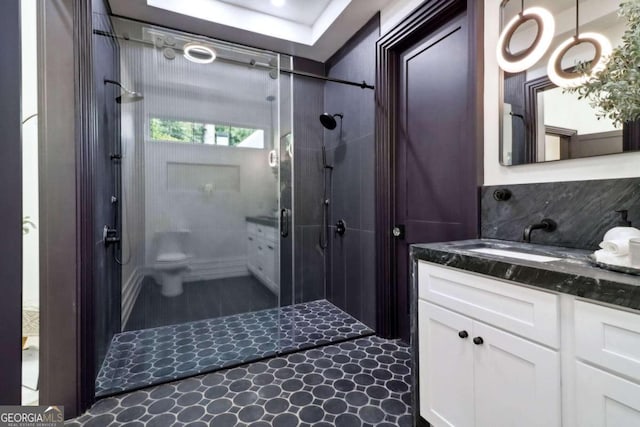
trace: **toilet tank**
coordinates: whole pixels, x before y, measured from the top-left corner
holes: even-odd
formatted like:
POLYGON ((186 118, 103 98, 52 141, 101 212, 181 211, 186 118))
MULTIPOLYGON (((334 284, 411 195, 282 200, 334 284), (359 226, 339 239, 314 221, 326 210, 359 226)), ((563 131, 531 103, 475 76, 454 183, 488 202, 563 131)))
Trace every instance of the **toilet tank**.
POLYGON ((158 232, 156 235, 156 260, 160 255, 171 254, 176 254, 181 253, 187 255, 190 253, 189 242, 190 231, 186 230, 180 230, 176 231, 170 231, 158 232))

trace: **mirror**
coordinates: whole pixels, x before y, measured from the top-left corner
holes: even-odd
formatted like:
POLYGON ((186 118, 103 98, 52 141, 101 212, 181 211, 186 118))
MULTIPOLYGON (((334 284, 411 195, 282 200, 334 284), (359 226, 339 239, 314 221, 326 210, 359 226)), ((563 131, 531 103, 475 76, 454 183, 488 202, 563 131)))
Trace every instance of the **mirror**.
MULTIPOLYGON (((600 111, 587 99, 579 99, 578 94, 556 86, 547 75, 547 65, 552 52, 565 40, 574 35, 576 30, 576 0, 529 0, 524 2, 525 7, 542 7, 551 12, 555 21, 554 39, 544 57, 525 71, 514 73, 502 72, 501 134, 500 159, 502 165, 515 165, 580 158, 640 150, 640 121, 617 125, 610 119, 601 117, 600 111)), ((581 33, 588 31, 601 33, 607 37, 614 48, 620 44, 628 21, 618 14, 619 0, 579 0, 579 28, 581 33)), ((508 47, 511 52, 518 53, 531 45, 536 38, 537 30, 536 23, 532 20, 522 24, 515 32, 508 47)), ((595 56, 595 48, 586 42, 568 50, 561 64, 563 69, 572 70, 583 61, 588 61, 595 56)), ((501 16, 502 28, 521 11, 521 1, 507 0, 501 4, 501 16)))

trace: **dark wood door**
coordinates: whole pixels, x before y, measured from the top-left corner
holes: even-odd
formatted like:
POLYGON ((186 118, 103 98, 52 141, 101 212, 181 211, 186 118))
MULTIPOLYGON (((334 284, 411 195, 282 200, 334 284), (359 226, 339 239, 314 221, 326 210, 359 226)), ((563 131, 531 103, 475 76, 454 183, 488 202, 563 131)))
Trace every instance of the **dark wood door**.
POLYGON ((473 83, 470 79, 468 26, 465 12, 403 52, 400 57, 399 121, 395 159, 395 197, 395 223, 404 225, 405 235, 396 239, 395 269, 398 300, 398 326, 401 339, 409 340, 409 244, 457 240, 476 237, 478 228, 476 145, 467 132, 473 113, 470 107, 473 83))

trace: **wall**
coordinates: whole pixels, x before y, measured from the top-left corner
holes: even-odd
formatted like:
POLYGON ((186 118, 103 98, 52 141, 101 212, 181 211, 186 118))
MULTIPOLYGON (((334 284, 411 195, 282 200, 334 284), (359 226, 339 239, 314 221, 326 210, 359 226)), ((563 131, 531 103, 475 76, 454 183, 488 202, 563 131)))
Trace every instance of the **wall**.
MULTIPOLYGON (((183 229, 190 229, 189 250, 194 257, 186 281, 207 280, 248 274, 246 266, 247 248, 245 216, 274 215, 277 208, 278 179, 266 161, 274 143, 277 121, 277 101, 266 100, 271 95, 278 96, 278 81, 270 78, 267 71, 231 64, 221 60, 206 65, 191 63, 178 54, 174 60, 165 59, 162 50, 136 40, 148 40, 152 34, 192 40, 198 36, 180 36, 170 31, 116 18, 115 23, 118 33, 129 33, 131 41, 121 42, 121 81, 127 87, 143 93, 143 101, 122 105, 123 182, 124 196, 124 258, 128 261, 123 270, 123 321, 127 318, 139 291, 143 277, 151 272, 157 255, 157 236, 159 232, 183 229), (265 130, 265 149, 254 149, 152 141, 149 132, 149 119, 154 117, 217 124, 228 124, 265 130), (212 167, 236 167, 239 172, 238 188, 224 189, 208 175, 212 167), (193 183, 192 187, 176 189, 168 167, 180 163, 180 176, 174 178, 193 183), (204 184, 212 184, 211 191, 205 191, 204 184)), ((248 63, 254 51, 237 49, 237 58, 248 63)), ((221 43, 217 48, 220 56, 234 54, 221 43)), ((271 57, 265 54, 257 61, 268 62, 271 57)))
MULTIPOLYGON (((323 229, 322 224, 323 175, 322 158, 323 129, 318 118, 324 111, 325 83, 319 80, 294 75, 293 80, 294 111, 294 198, 295 274, 293 302, 298 303, 326 298, 325 251, 320 247, 319 238, 323 229)), ((298 58, 294 58, 294 69, 321 75, 325 73, 324 64, 298 58)))
MULTIPOLYGON (((374 91, 328 82, 325 87, 325 111, 332 113, 344 113, 344 118, 335 130, 324 130, 324 139, 328 152, 328 158, 333 167, 330 198, 330 238, 329 281, 327 292, 329 300, 370 327, 375 327, 375 266, 374 191, 374 154, 375 106, 374 91), (347 232, 342 237, 336 233, 335 223, 341 218, 347 223, 347 232)), ((328 76, 353 81, 375 82, 375 45, 380 33, 379 15, 376 15, 327 63, 328 76)))
MULTIPOLYGON (((97 120, 97 153, 93 172, 94 176, 93 203, 95 227, 94 232, 95 249, 94 254, 93 290, 94 304, 94 336, 96 347, 96 374, 100 367, 114 334, 120 332, 121 306, 120 284, 121 280, 121 269, 115 259, 120 256, 120 252, 116 246, 106 248, 103 241, 103 226, 120 229, 119 220, 120 203, 111 203, 111 197, 119 194, 116 183, 120 165, 111 159, 111 154, 119 152, 120 120, 120 108, 115 99, 120 93, 120 89, 113 85, 104 85, 104 79, 119 80, 119 47, 114 39, 93 34, 93 62, 94 84, 97 120)), ((93 0, 93 28, 112 33, 108 7, 102 0, 93 0)))
MULTIPOLYGON (((526 165, 509 167, 501 166, 499 162, 499 104, 500 100, 499 73, 495 52, 499 34, 499 7, 502 0, 484 0, 485 4, 484 18, 485 36, 484 124, 484 181, 485 185, 567 181, 635 177, 640 176, 638 165, 640 161, 640 153, 621 154, 602 157, 555 162, 544 164, 526 165)), ((381 34, 385 33, 404 18, 423 1, 418 0, 395 0, 381 11, 381 34)))
POLYGON ((502 0, 485 0, 485 72, 484 115, 485 119, 484 134, 484 179, 486 185, 589 180, 634 177, 640 176, 640 153, 631 153, 539 164, 508 167, 499 165, 499 119, 500 85, 499 72, 495 52, 499 34, 499 7, 502 0))
MULTIPOLYGON (((121 302, 122 306, 121 323, 124 327, 128 319, 146 272, 145 219, 145 156, 142 132, 138 124, 144 122, 145 118, 144 110, 140 103, 121 104, 121 121, 120 138, 122 159, 121 164, 122 212, 122 243, 121 258, 123 262, 122 271, 122 277, 121 302)), ((135 49, 128 48, 129 43, 121 41, 121 67, 119 79, 126 87, 135 88, 138 77, 133 71, 140 66, 142 59, 135 49)))
POLYGON ((407 16, 415 9, 425 1, 423 0, 395 0, 391 2, 380 11, 380 34, 385 34, 407 16))
MULTIPOLYGON (((23 296, 23 307, 39 308, 39 244, 38 169, 38 116, 30 119, 22 125, 22 204, 23 216, 28 216, 35 226, 29 228, 29 233, 23 236, 23 296)), ((22 120, 38 113, 37 38, 37 23, 36 0, 21 1, 22 55, 22 120)))
POLYGON ((640 179, 636 178, 620 179, 491 186, 485 186, 482 190, 482 237, 514 241, 521 241, 525 227, 547 217, 557 223, 557 229, 550 233, 542 231, 534 231, 531 236, 531 242, 583 249, 596 250, 606 231, 616 226, 626 225, 622 220, 621 214, 615 211, 628 210, 628 219, 636 226, 640 225, 640 179), (507 201, 496 201, 493 196, 494 190, 508 188, 512 193, 512 197, 507 201))
MULTIPOLYGON (((155 238, 157 232, 186 228, 192 230, 191 239, 193 255, 203 262, 220 262, 226 259, 246 258, 246 216, 273 215, 277 207, 277 178, 268 165, 268 151, 272 149, 274 127, 278 105, 265 99, 270 93, 277 95, 277 80, 270 79, 267 72, 217 62, 207 67, 179 58, 171 62, 158 57, 158 51, 144 48, 141 53, 144 57, 141 79, 138 83, 146 98, 138 105, 144 109, 145 120, 137 123, 138 132, 142 131, 145 147, 145 241, 147 265, 153 265, 156 255, 155 238), (265 130, 265 149, 255 149, 151 142, 147 123, 150 117, 172 118, 251 127, 265 130), (240 172, 239 188, 233 191, 217 188, 209 195, 200 187, 185 191, 169 191, 166 171, 168 162, 199 165, 237 166, 240 172)), ((195 179, 205 185, 206 178, 195 179)))

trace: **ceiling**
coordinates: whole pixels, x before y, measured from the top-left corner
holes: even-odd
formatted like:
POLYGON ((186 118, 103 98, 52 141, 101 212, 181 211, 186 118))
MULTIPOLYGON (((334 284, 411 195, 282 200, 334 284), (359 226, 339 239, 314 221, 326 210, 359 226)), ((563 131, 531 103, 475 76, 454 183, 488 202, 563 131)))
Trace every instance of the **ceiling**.
POLYGON ((219 0, 223 2, 242 7, 254 11, 281 18, 309 26, 313 25, 327 7, 332 2, 329 0, 290 0, 286 1, 285 6, 279 7, 273 5, 271 1, 267 0, 219 0))
POLYGON ((325 62, 383 7, 395 0, 286 0, 282 7, 275 6, 268 0, 109 0, 113 14, 154 24, 245 45, 325 62))

